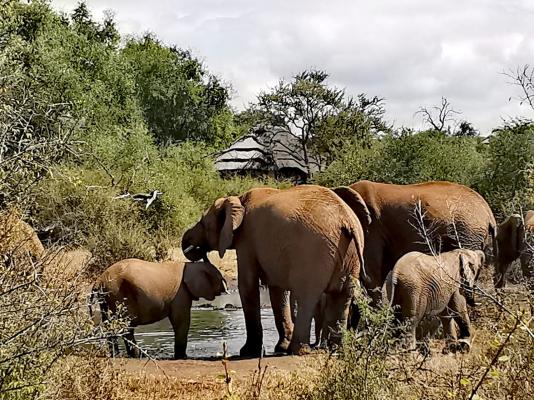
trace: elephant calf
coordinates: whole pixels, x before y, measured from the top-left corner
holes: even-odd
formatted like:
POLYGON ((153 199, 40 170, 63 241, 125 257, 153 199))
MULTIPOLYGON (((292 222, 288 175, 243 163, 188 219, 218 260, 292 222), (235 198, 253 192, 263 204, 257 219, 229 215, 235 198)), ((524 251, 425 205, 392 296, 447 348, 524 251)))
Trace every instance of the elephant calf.
MULTIPOLYGON (((140 355, 134 336, 134 327, 153 323, 168 317, 173 327, 175 335, 174 358, 186 358, 187 337, 190 324, 190 312, 192 301, 202 297, 208 300, 213 300, 217 295, 226 292, 226 282, 220 271, 209 262, 185 263, 179 262, 154 263, 136 259, 126 259, 112 265, 99 277, 93 288, 92 296, 98 296, 103 320, 107 319, 110 313, 115 313, 119 303, 125 304, 127 316, 131 319, 129 331, 124 337, 127 352, 129 356, 136 357, 140 355)), ((110 343, 112 354, 118 353, 118 342, 114 340, 110 343)))
POLYGON ((469 350, 471 331, 469 318, 466 303, 466 299, 471 303, 473 299, 473 288, 476 277, 485 260, 484 252, 478 250, 474 251, 462 249, 458 249, 435 256, 429 255, 418 252, 410 252, 399 259, 387 277, 383 287, 383 298, 388 300, 390 305, 396 306, 396 315, 400 321, 408 322, 411 348, 416 348, 416 328, 424 316, 439 316, 442 322, 445 335, 449 339, 459 339, 456 345, 462 350, 469 350), (457 337, 453 321, 457 323, 459 330, 459 337, 457 337))

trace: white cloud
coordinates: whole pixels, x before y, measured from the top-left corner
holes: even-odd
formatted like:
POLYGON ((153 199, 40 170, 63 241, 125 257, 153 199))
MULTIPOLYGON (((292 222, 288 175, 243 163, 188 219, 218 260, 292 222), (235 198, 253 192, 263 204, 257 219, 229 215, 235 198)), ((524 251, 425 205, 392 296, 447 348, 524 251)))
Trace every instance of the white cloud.
MULTIPOLYGON (((364 93, 386 97, 389 118, 398 125, 419 126, 420 122, 413 114, 419 107, 438 104, 442 96, 446 96, 455 108, 463 112, 463 117, 485 132, 499 124, 503 116, 534 116, 532 110, 507 99, 519 93, 501 73, 522 64, 534 62, 534 2, 527 0, 482 0, 441 2, 418 0, 331 1, 305 0, 282 1, 238 0, 154 0, 150 2, 125 0, 87 0, 88 6, 97 18, 107 9, 114 10, 119 28, 123 33, 140 35, 151 30, 166 42, 190 49, 205 61, 209 69, 233 85, 236 93, 233 103, 238 109, 253 100, 258 91, 270 87, 281 77, 289 77, 309 67, 325 69, 330 73, 332 82, 344 88, 351 94, 364 93)), ((69 12, 79 0, 53 0, 53 7, 69 12)))

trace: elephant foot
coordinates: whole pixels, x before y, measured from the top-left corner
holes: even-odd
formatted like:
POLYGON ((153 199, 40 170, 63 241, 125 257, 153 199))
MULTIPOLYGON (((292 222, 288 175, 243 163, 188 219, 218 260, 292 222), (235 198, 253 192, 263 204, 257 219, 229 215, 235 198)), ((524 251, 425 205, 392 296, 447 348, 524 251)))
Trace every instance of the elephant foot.
POLYGON ((417 348, 419 352, 422 356, 427 357, 431 356, 431 351, 429 345, 426 341, 422 341, 424 342, 418 342, 417 344, 417 348))
POLYGON ((290 343, 290 342, 288 339, 284 338, 279 340, 274 349, 274 352, 277 353, 287 353, 290 343))
POLYGON ((240 355, 241 357, 252 358, 257 358, 261 356, 263 351, 263 347, 260 343, 259 347, 257 344, 252 345, 247 343, 240 349, 240 355))
POLYGON ((303 355, 310 354, 312 351, 311 347, 307 344, 291 344, 288 349, 288 354, 299 355, 303 355))
POLYGON ((443 354, 454 353, 467 353, 470 351, 471 345, 469 339, 459 339, 459 340, 452 342, 448 343, 444 348, 442 352, 443 354))
POLYGON ((470 340, 468 339, 459 339, 457 345, 458 351, 461 353, 466 353, 470 352, 471 346, 470 340))

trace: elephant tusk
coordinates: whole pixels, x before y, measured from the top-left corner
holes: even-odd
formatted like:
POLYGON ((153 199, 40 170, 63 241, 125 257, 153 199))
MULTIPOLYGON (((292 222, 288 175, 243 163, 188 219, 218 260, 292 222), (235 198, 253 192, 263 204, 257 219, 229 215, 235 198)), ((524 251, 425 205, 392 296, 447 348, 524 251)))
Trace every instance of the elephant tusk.
POLYGON ((193 245, 189 245, 184 251, 183 249, 183 253, 186 254, 193 250, 196 247, 193 245))
POLYGON ((223 294, 229 294, 229 293, 226 280, 224 278, 222 282, 223 286, 223 294))

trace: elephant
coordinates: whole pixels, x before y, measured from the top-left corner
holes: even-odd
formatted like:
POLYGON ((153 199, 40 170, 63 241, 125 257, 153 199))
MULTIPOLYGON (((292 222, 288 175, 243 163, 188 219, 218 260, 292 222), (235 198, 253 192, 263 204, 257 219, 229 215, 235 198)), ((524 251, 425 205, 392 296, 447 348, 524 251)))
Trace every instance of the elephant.
POLYGON ((436 255, 429 255, 419 252, 410 252, 401 257, 387 277, 382 289, 384 300, 388 301, 390 306, 396 307, 395 314, 400 322, 408 322, 408 332, 410 340, 410 348, 416 348, 416 328, 425 316, 439 316, 447 339, 459 340, 449 347, 453 349, 469 350, 470 345, 471 329, 467 308, 467 304, 473 302, 473 288, 478 274, 485 261, 484 251, 476 250, 458 249, 436 255), (456 338, 456 329, 453 322, 457 323, 460 337, 456 338))
MULTIPOLYGON (((417 251, 429 254, 433 252, 446 252, 460 247, 475 250, 483 250, 486 254, 486 262, 490 264, 495 247, 496 223, 492 211, 483 197, 468 187, 451 182, 437 181, 406 185, 387 184, 363 180, 349 186, 363 198, 371 217, 371 223, 365 233, 364 257, 366 276, 362 276, 362 284, 372 298, 375 305, 379 304, 383 282, 399 258, 408 252, 417 251)), ((343 198, 343 191, 339 195, 343 198)))
POLYGON ((529 279, 532 277, 532 271, 529 266, 533 256, 534 248, 527 242, 527 237, 534 234, 534 210, 528 210, 523 218, 520 214, 512 214, 499 225, 497 231, 497 246, 499 256, 497 262, 497 269, 502 273, 502 287, 504 287, 506 282, 505 275, 511 265, 516 259, 520 260, 523 277, 529 279))
POLYGON ((33 228, 26 222, 22 220, 16 212, 7 212, 0 216, 0 253, 5 256, 11 259, 14 257, 18 260, 22 259, 27 260, 37 261, 41 260, 45 252, 44 247, 33 228))
POLYGON ((238 286, 245 318, 247 339, 240 351, 240 356, 255 357, 262 353, 263 333, 260 319, 259 280, 268 287, 279 339, 274 351, 301 354, 309 351, 311 321, 322 294, 326 295, 325 317, 322 323, 329 335, 326 339, 330 345, 337 345, 341 339, 340 327, 346 323, 348 308, 352 292, 358 284, 360 268, 363 268, 363 227, 370 223, 369 211, 358 194, 349 188, 338 188, 354 206, 355 212, 330 189, 315 185, 303 185, 285 189, 255 188, 239 196, 231 196, 217 199, 196 224, 183 234, 182 248, 187 258, 193 261, 202 258, 208 251, 217 250, 222 258, 228 248, 235 248, 237 254, 238 272, 238 286), (287 291, 291 291, 297 304, 295 323, 292 323, 289 297, 287 291))
MULTIPOLYGON (((109 318, 111 313, 116 313, 119 304, 125 305, 126 314, 130 319, 128 333, 123 337, 128 356, 133 357, 140 357, 140 352, 134 337, 134 330, 135 326, 150 324, 168 317, 173 327, 175 336, 174 353, 174 359, 186 358, 187 337, 190 324, 190 311, 193 300, 197 300, 201 297, 211 301, 217 296, 227 291, 226 281, 221 273, 215 266, 208 262, 189 263, 175 262, 154 263, 137 259, 125 259, 112 265, 100 275, 93 287, 90 305, 97 296, 100 307, 103 321, 109 318)), ((115 339, 110 341, 110 349, 113 355, 118 353, 118 343, 115 339)))

